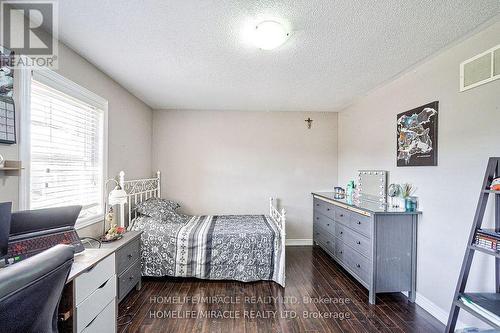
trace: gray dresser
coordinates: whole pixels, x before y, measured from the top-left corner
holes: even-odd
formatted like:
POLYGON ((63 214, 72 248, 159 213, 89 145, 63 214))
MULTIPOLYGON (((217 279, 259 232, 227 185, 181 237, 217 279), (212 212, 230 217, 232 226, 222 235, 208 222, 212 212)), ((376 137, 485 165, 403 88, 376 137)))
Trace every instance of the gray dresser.
POLYGON ((117 283, 117 296, 118 302, 121 302, 130 291, 135 287, 139 290, 141 287, 141 262, 140 260, 141 232, 133 231, 129 231, 124 234, 123 238, 117 241, 103 244, 102 248, 112 248, 115 250, 117 283))
POLYGON ((374 203, 365 202, 356 204, 348 203, 345 199, 339 200, 335 199, 333 192, 312 192, 314 209, 313 220, 313 234, 314 242, 326 251, 329 255, 358 281, 369 290, 369 303, 375 304, 376 293, 408 291, 410 301, 415 302, 416 278, 416 261, 417 223, 420 212, 407 212, 383 208, 374 203))

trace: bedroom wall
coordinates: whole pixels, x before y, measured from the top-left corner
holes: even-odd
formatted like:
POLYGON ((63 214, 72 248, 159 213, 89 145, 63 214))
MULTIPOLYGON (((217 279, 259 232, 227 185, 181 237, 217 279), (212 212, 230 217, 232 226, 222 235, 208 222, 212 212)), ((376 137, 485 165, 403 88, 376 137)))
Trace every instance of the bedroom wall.
POLYGON ((337 113, 269 112, 205 111, 154 111, 153 121, 153 167, 163 172, 162 185, 163 195, 180 202, 185 212, 191 214, 263 214, 268 211, 268 196, 277 196, 287 211, 287 239, 311 240, 312 236, 312 206, 311 191, 333 188, 337 178, 337 113), (308 131, 304 120, 310 116, 313 120, 312 129, 308 131))
MULTIPOLYGON (((151 176, 151 145, 152 109, 130 93, 104 73, 66 46, 59 43, 59 68, 57 72, 80 85, 108 100, 109 104, 108 115, 109 119, 108 134, 109 151, 108 164, 108 177, 115 177, 120 170, 124 170, 129 178, 135 178, 151 176)), ((0 173, 0 201, 13 201, 15 210, 18 206, 19 188, 19 176, 0 173)), ((14 145, 0 145, 0 153, 7 159, 19 160, 19 144, 14 145)), ((91 228, 82 229, 81 234, 91 234, 98 233, 100 228, 91 228)), ((17 125, 19 125, 19 119, 23 111, 17 108, 17 125)))
MULTIPOLYGON (((418 268, 417 301, 441 320, 446 320, 451 303, 474 213, 488 157, 500 155, 500 80, 460 93, 459 88, 459 63, 500 43, 500 21, 417 67, 408 73, 362 98, 339 114, 339 182, 344 184, 355 176, 355 171, 359 169, 379 169, 390 170, 390 182, 410 182, 418 187, 416 194, 420 199, 420 204, 423 215, 418 227, 418 268), (435 100, 439 100, 439 158, 437 167, 396 167, 396 114, 435 100)), ((469 285, 471 290, 494 290, 493 260, 478 254, 475 260, 469 285)), ((487 222, 491 225, 493 214, 490 206, 487 222)), ((467 317, 461 316, 461 320, 470 321, 467 317)))

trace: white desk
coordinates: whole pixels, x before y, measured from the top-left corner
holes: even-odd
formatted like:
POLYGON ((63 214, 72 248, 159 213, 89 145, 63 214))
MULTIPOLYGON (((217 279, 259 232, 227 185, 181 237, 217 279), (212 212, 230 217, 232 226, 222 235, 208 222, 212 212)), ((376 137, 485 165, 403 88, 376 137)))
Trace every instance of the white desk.
POLYGON ((87 249, 75 257, 74 262, 65 286, 59 308, 59 312, 65 320, 59 323, 59 331, 64 332, 88 333, 93 332, 111 333, 116 332, 116 319, 117 315, 115 257, 114 249, 87 249))
POLYGON ((141 232, 128 231, 121 240, 103 244, 101 248, 88 248, 83 252, 75 256, 73 265, 67 280, 59 308, 59 312, 65 320, 59 324, 59 332, 88 333, 92 332, 101 333, 116 332, 116 324, 118 301, 123 299, 134 286, 139 289, 141 284, 140 277, 140 238, 141 232))

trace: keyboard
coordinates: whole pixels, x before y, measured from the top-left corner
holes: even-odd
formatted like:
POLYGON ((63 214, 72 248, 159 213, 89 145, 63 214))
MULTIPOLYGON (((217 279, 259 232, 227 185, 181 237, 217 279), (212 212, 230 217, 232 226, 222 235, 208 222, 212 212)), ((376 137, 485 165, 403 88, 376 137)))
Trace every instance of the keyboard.
POLYGON ((12 264, 33 256, 56 245, 61 244, 73 245, 75 248, 75 254, 85 250, 75 230, 68 230, 64 231, 36 236, 32 236, 28 238, 16 240, 9 240, 8 249, 6 260, 8 264, 12 264))

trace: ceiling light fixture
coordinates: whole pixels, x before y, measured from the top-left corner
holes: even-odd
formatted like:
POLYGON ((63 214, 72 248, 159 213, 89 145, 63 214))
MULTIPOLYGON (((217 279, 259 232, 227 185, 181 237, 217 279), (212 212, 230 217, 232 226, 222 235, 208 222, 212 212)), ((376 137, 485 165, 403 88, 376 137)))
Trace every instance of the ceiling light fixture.
POLYGON ((288 39, 289 35, 284 26, 279 22, 270 20, 266 20, 256 25, 253 34, 253 41, 256 47, 265 50, 271 50, 276 48, 280 46, 288 39))

